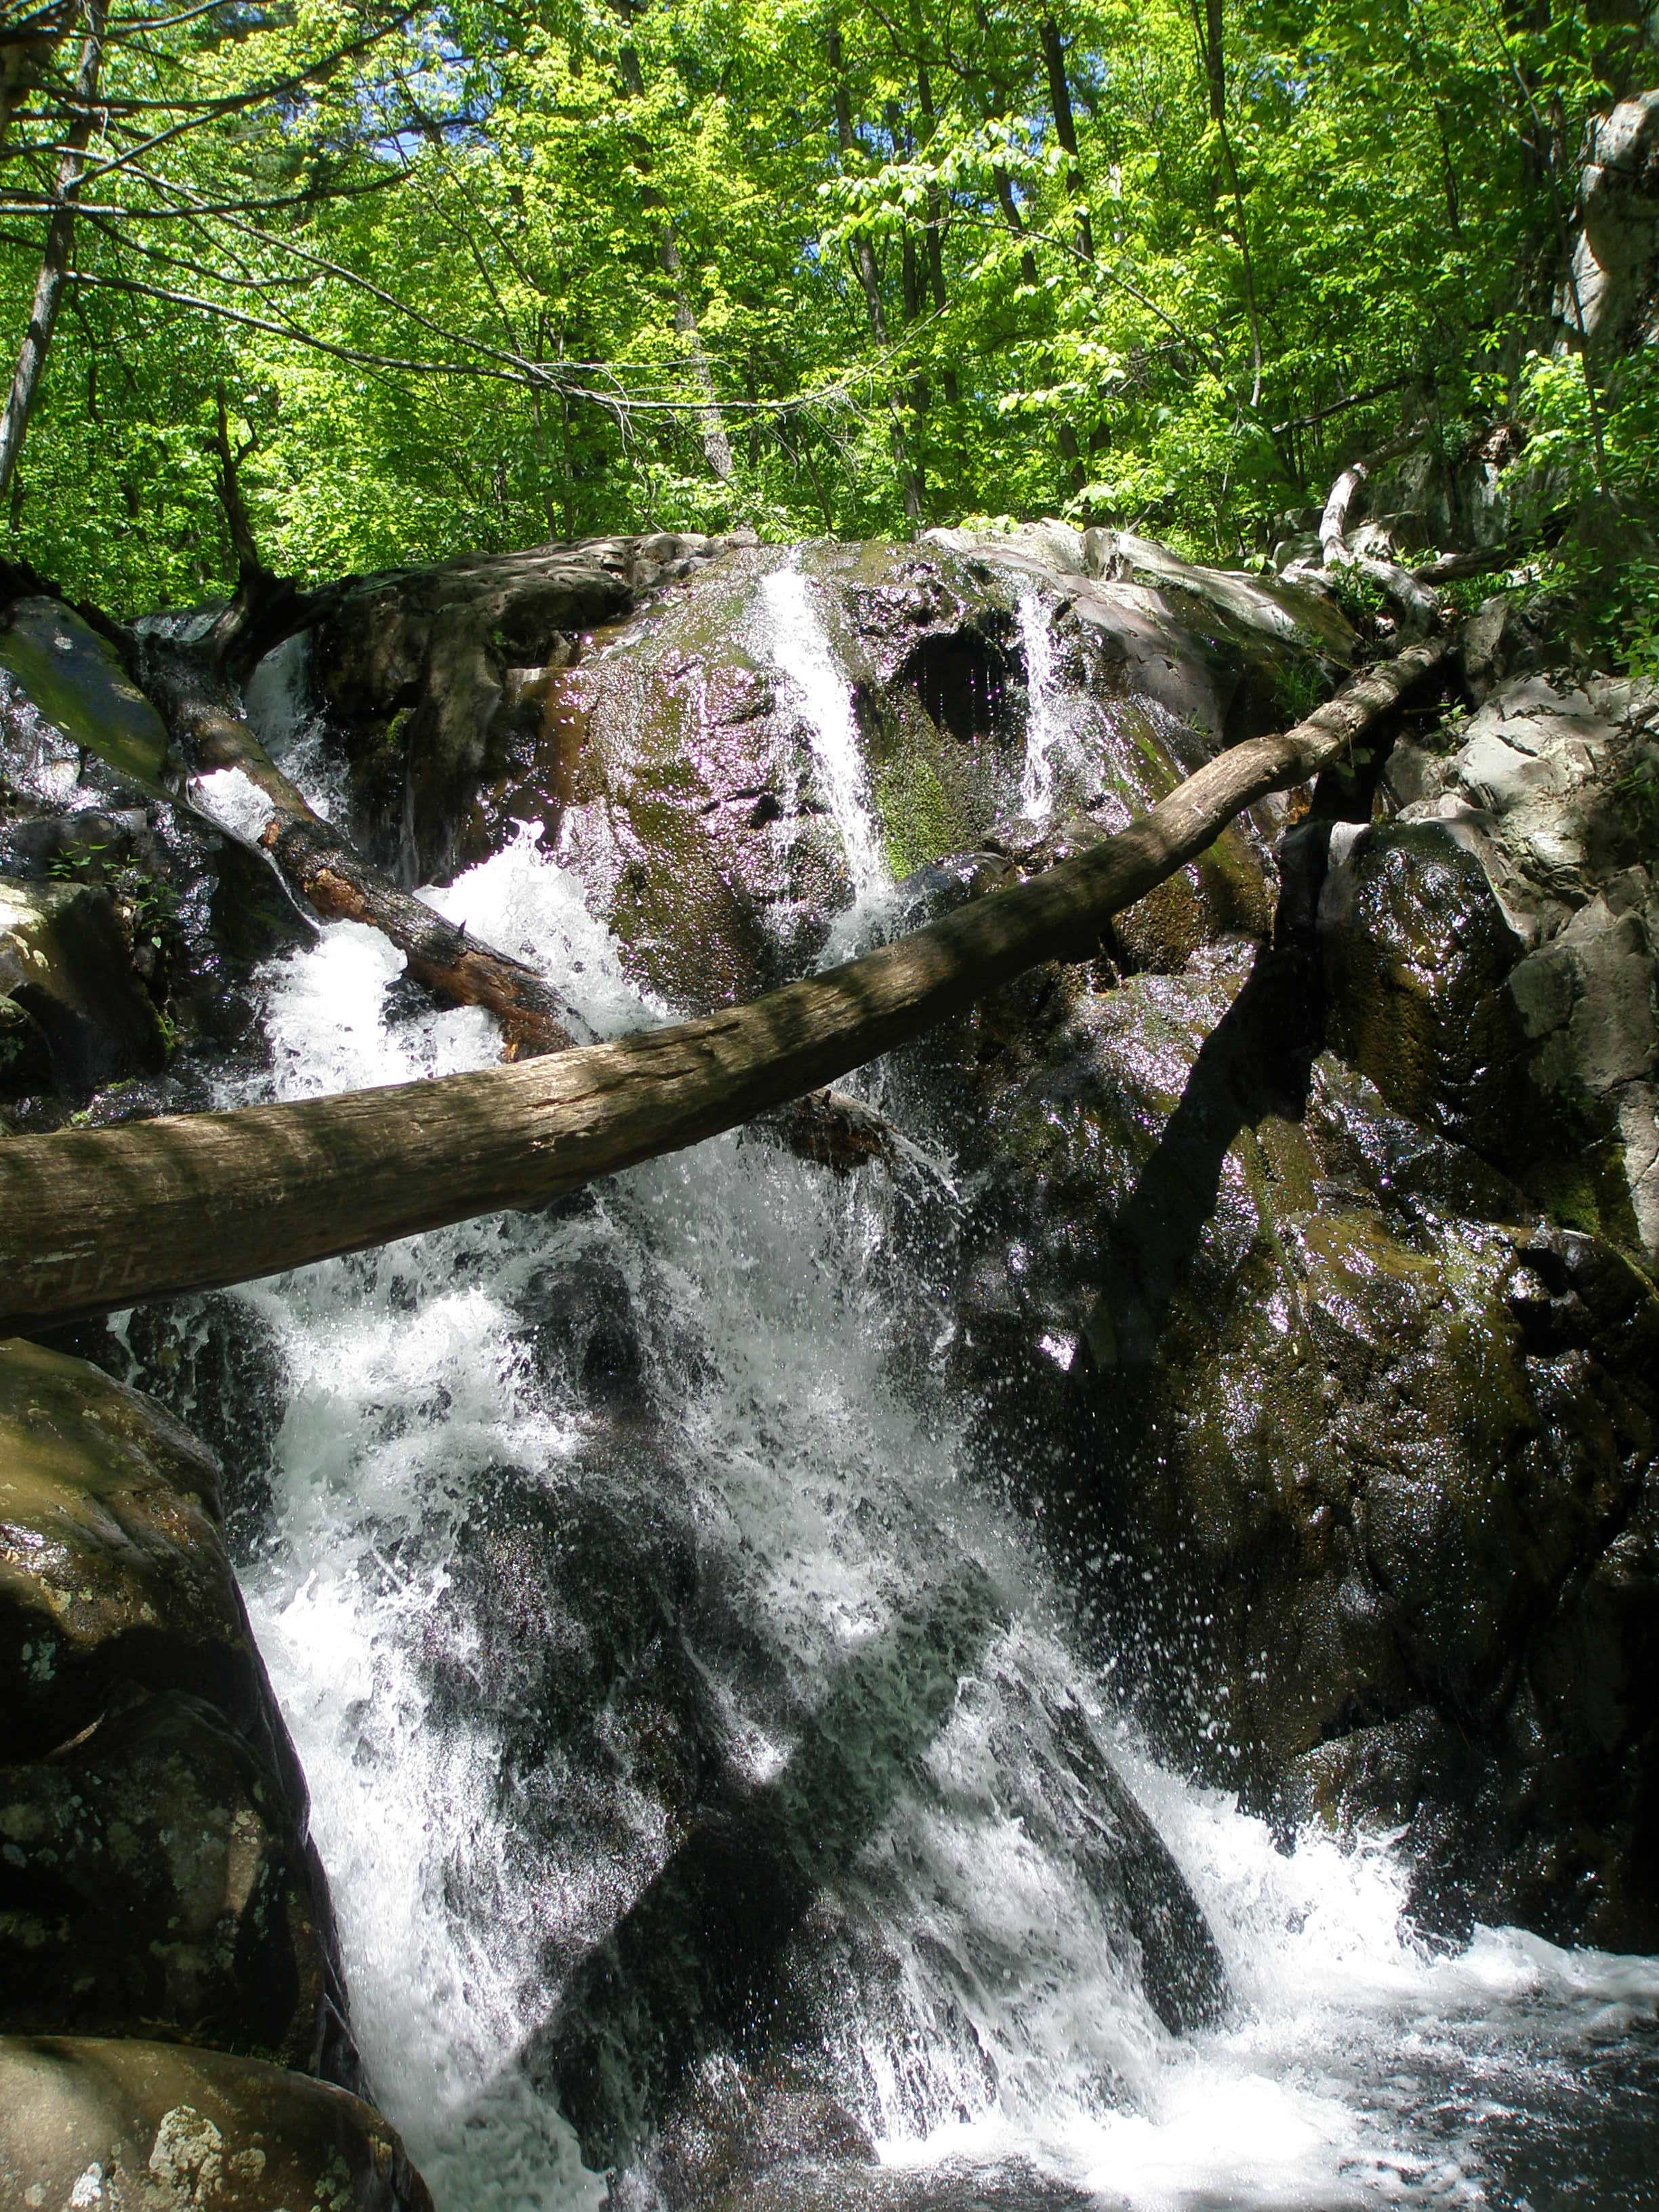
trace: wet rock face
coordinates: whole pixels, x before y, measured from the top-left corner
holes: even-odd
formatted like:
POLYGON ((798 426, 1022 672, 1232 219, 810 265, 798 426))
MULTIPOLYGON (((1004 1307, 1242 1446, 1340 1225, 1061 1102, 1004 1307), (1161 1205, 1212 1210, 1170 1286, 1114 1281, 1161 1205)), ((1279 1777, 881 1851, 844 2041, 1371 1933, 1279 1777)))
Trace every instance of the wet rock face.
POLYGON ((13 1048, 11 1084, 0 1095, 18 1097, 29 1089, 54 1087, 81 1097, 97 1085, 134 1074, 158 1073, 167 1053, 156 1008, 135 967, 131 945, 108 891, 89 884, 35 882, 0 874, 0 991, 15 1011, 9 1018, 15 1039, 21 1030, 28 1042, 13 1048), (45 1048, 46 1083, 36 1085, 40 1055, 32 1042, 37 1036, 45 1048))
MULTIPOLYGON (((1052 722, 1048 799, 1055 817, 1085 806, 1119 827, 1231 738, 1293 720, 1352 657, 1353 637, 1342 617, 1310 594, 1191 567, 1135 538, 1085 550, 1083 535, 1056 523, 996 538, 933 532, 924 544, 763 549, 705 540, 607 541, 380 580, 354 588, 313 636, 311 684, 349 764, 356 827, 377 853, 416 875, 481 858, 526 820, 539 824, 626 946, 637 979, 682 1010, 753 995, 817 957, 833 916, 874 872, 902 878, 946 852, 972 850, 1025 811, 1033 720, 1052 722), (848 860, 829 755, 840 746, 874 814, 872 851, 848 860)), ((1241 833, 1206 857, 1129 957, 1177 963, 1231 908, 1242 927, 1260 926, 1261 855, 1241 833)))
MULTIPOLYGON (((1483 1107, 1468 1090, 1429 1084, 1439 1123, 1497 1160, 1564 1224, 1602 1232, 1659 1258, 1659 902, 1653 888, 1659 853, 1657 702, 1644 687, 1602 682, 1593 697, 1534 676, 1499 687, 1467 726, 1455 750, 1437 755, 1402 746, 1387 770, 1401 820, 1382 839, 1450 838, 1479 866, 1516 943, 1507 974, 1501 973, 1495 931, 1484 994, 1464 968, 1472 1060, 1486 1064, 1483 1107)), ((1426 872, 1402 859, 1395 864, 1404 899, 1420 905, 1435 896, 1426 872)), ((1355 929, 1338 922, 1344 963, 1365 961, 1355 929)), ((1360 1063, 1388 1090, 1384 1047, 1360 1063)), ((1363 989, 1350 995, 1350 1029, 1369 1018, 1363 989)), ((1478 884, 1466 906, 1471 916, 1485 904, 1478 884)))
POLYGON ((1328 1041, 1340 1055, 1374 1082, 1392 1107, 1437 1129, 1477 1141, 1492 1116, 1505 1112, 1516 1080, 1516 1039, 1502 989, 1522 948, 1506 922, 1480 863, 1437 823, 1350 832, 1339 825, 1318 913, 1328 1041))
MULTIPOLYGON (((205 1106, 213 1077, 250 1048, 256 1016, 248 988, 250 963, 294 941, 305 927, 269 869, 130 782, 51 721, 18 682, 0 670, 0 1112, 15 1128, 49 1130, 79 1111, 94 1126, 134 1115, 205 1106)), ((35 678, 68 728, 80 728, 104 703, 104 663, 73 655, 35 678)), ((100 724, 93 734, 121 760, 122 732, 100 724)))
POLYGON ((216 2045, 258 2049, 307 2072, 319 2068, 319 2027, 330 2019, 313 1893, 318 1877, 280 1784, 213 1706, 182 1693, 132 1692, 50 1762, 0 1768, 1 1969, 6 2021, 14 2033, 119 2033, 136 2023, 168 2024, 216 2045))
POLYGON ((176 2044, 55 2037, 0 2037, 0 2196, 23 2212, 95 2205, 100 2212, 295 2212, 295 2208, 329 2208, 329 2212, 433 2212, 432 2201, 393 2129, 354 2095, 258 2061, 176 2044))
POLYGON ((306 1790, 222 1548, 216 1467, 200 1445, 155 1407, 81 1361, 14 1340, 0 1348, 0 1675, 9 1698, 8 1765, 0 1771, 0 2016, 15 2027, 128 2031, 145 2025, 281 2054, 291 2063, 355 2080, 325 1884, 307 1838, 306 1790))
POLYGON ((1651 1694, 1645 1686, 1659 1605, 1647 1528, 1659 1477, 1659 1304, 1647 1279, 1606 1241, 1539 1224, 1522 1194, 1476 1154, 1404 1114, 1294 1022, 1316 956, 1291 950, 1098 990, 1075 983, 1037 1013, 1046 1047, 1019 1068, 958 1043, 988 1159, 962 1304, 957 1371, 981 1398, 983 1464, 1024 1494, 1098 1605, 1111 1651, 1126 1650, 1146 1717, 1205 1770, 1263 1806, 1410 1823, 1420 1852, 1422 1917, 1454 1927, 1477 1911, 1602 1942, 1647 1944, 1658 1929, 1651 1694))
POLYGON ((675 557, 707 554, 708 540, 674 544, 621 538, 499 556, 471 556, 433 568, 395 571, 363 579, 337 596, 312 639, 312 684, 340 735, 350 774, 354 825, 374 857, 415 881, 428 880, 453 864, 457 835, 485 768, 535 715, 550 673, 568 662, 582 634, 619 620, 675 557))

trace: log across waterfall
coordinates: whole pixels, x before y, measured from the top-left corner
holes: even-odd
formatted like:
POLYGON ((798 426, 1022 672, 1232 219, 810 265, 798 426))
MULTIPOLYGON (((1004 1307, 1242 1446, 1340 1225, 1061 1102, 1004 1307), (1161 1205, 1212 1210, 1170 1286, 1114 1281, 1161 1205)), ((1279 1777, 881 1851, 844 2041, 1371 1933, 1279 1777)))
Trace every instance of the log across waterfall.
POLYGON ((1012 890, 981 900, 862 958, 714 1014, 517 1066, 304 1102, 15 1139, 0 1147, 0 1277, 12 1326, 119 1308, 137 1300, 246 1279, 495 1209, 535 1204, 614 1170, 735 1127, 890 1049, 1040 961, 1088 957, 1108 920, 1207 848, 1232 817, 1267 793, 1313 775, 1441 665, 1449 645, 1437 638, 1371 671, 1290 732, 1240 744, 1217 757, 1127 830, 1012 890))
POLYGON ((241 712, 240 702, 204 658, 166 640, 145 640, 141 659, 146 690, 165 713, 170 733, 191 771, 186 788, 193 805, 216 826, 264 851, 294 894, 325 921, 350 919, 378 927, 404 956, 410 973, 443 1003, 483 1005, 501 1022, 506 1057, 517 1058, 562 1048, 572 1042, 563 1001, 535 971, 484 944, 473 941, 424 902, 401 890, 317 811, 268 757, 241 712))

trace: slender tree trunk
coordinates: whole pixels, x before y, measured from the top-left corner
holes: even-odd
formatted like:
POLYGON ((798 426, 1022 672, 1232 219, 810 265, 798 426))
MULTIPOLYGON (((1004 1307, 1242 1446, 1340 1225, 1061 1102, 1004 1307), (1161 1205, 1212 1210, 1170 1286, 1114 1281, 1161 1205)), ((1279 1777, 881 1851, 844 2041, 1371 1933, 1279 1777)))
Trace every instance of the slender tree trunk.
MULTIPOLYGON (((934 311, 942 315, 947 305, 942 252, 944 222, 943 199, 936 182, 929 182, 927 190, 926 255, 930 293, 934 311)), ((915 41, 918 104, 921 118, 921 143, 924 153, 930 146, 938 125, 931 76, 927 59, 921 0, 910 0, 910 23, 915 41)), ((946 402, 955 407, 960 397, 955 369, 946 368, 942 374, 946 402)))
MULTIPOLYGON (((994 186, 1005 222, 1012 234, 1023 241, 1020 263, 1022 282, 1035 291, 1039 282, 1036 264, 1008 173, 1000 164, 993 165, 994 186)), ((1070 420, 1061 419, 1055 429, 1056 445, 1074 494, 1081 491, 1086 480, 1076 431, 1070 420)), ((1052 374, 1053 362, 1046 359, 1042 367, 1045 376, 1052 374)), ((994 112, 1001 112, 1000 102, 994 112)))
POLYGON ((674 285, 674 317, 676 331, 686 343, 696 380, 706 401, 699 414, 704 453, 714 475, 723 483, 732 476, 733 456, 720 406, 707 350, 702 343, 695 311, 685 287, 683 261, 671 222, 665 222, 659 244, 660 264, 674 285))
POLYGON ((1094 251, 1091 221, 1084 196, 1084 188, 1074 120, 1060 33, 1052 17, 1047 17, 1041 25, 1041 37, 1058 141, 1069 159, 1066 183, 1068 195, 1077 205, 1077 240, 1079 250, 1085 260, 1093 261, 1094 251))
MULTIPOLYGON (((843 167, 856 161, 858 152, 841 34, 837 28, 831 28, 828 35, 829 60, 832 75, 834 110, 843 167)), ((878 345, 885 348, 890 339, 881 295, 878 270, 871 240, 861 233, 853 240, 853 256, 862 287, 872 333, 878 345)))
POLYGON ((1236 228, 1245 285, 1247 313, 1252 345, 1253 379, 1250 404, 1254 408, 1261 403, 1263 371, 1263 359, 1253 266, 1241 185, 1226 119, 1224 29, 1222 0, 1203 0, 1203 18, 1199 35, 1206 76, 1210 118, 1218 135, 1235 212, 1236 228))
POLYGON ((0 1328, 26 1327, 258 1276, 497 1209, 536 1205, 599 1176, 743 1123, 906 1042, 1038 962, 1090 957, 1109 919, 1207 848, 1231 818, 1271 791, 1308 780, 1443 663, 1449 641, 1428 641, 1368 673, 1287 734, 1250 741, 1220 754, 1128 829, 1012 889, 967 902, 939 921, 854 962, 716 1014, 514 1066, 312 1100, 4 1140, 0 1146, 0 1328))
MULTIPOLYGON (((686 343, 695 380, 704 398, 698 412, 702 447, 711 471, 722 483, 731 479, 733 459, 707 351, 701 337, 696 313, 684 282, 684 265, 671 216, 665 215, 658 237, 659 262, 673 286, 675 330, 686 343)), ((641 98, 644 93, 642 70, 637 49, 629 42, 619 48, 618 59, 630 98, 641 98)), ((641 191, 641 204, 653 209, 662 206, 661 195, 648 185, 641 191)))
MULTIPOLYGON (((858 150, 840 29, 832 27, 828 33, 828 55, 832 76, 833 100, 839 145, 844 167, 856 161, 858 150)), ((879 273, 872 244, 861 231, 852 241, 853 257, 863 290, 872 335, 877 346, 884 350, 890 340, 882 299, 879 273)), ((923 514, 923 488, 921 473, 907 451, 898 409, 892 407, 892 447, 901 480, 906 517, 914 525, 920 524, 923 514)))
POLYGON ((82 16, 84 33, 75 81, 75 108, 66 135, 36 288, 8 400, 0 423, 0 499, 3 496, 16 467, 66 287, 73 244, 75 209, 90 136, 103 47, 107 0, 84 0, 82 16))

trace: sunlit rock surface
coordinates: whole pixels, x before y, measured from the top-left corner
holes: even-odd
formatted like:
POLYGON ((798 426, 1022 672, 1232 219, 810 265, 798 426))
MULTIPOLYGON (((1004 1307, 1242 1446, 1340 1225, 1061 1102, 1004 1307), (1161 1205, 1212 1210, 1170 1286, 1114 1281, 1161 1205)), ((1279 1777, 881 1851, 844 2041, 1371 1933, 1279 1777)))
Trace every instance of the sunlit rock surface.
POLYGON ((21 2212, 97 2208, 97 2212, 295 2212, 295 2208, 328 2208, 328 2212, 433 2212, 432 2199, 406 2157, 398 2135, 373 2110, 343 2090, 223 2051, 136 2039, 0 2036, 0 2191, 21 2212))

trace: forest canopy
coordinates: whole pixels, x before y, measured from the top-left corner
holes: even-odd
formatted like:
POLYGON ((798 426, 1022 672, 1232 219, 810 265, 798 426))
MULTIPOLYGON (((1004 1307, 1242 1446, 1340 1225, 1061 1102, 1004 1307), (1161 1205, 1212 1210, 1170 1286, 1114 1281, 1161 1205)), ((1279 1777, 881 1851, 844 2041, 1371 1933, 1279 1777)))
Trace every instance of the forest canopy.
MULTIPOLYGON (((1563 277, 1589 120, 1652 73, 1640 9, 1536 0, 478 0, 408 8, 376 0, 50 0, 0 25, 0 266, 8 366, 19 357, 52 234, 64 245, 61 306, 3 496, 7 553, 121 611, 203 598, 234 581, 240 551, 299 578, 605 531, 750 525, 763 537, 903 532, 928 523, 1050 513, 1133 526, 1207 559, 1259 560, 1323 495, 1342 460, 1401 430, 1454 457, 1511 422, 1559 510, 1595 494, 1622 513, 1646 495, 1659 410, 1651 355, 1577 345, 1563 277)), ((1659 568, 1626 561, 1619 620, 1639 647, 1659 568)))

